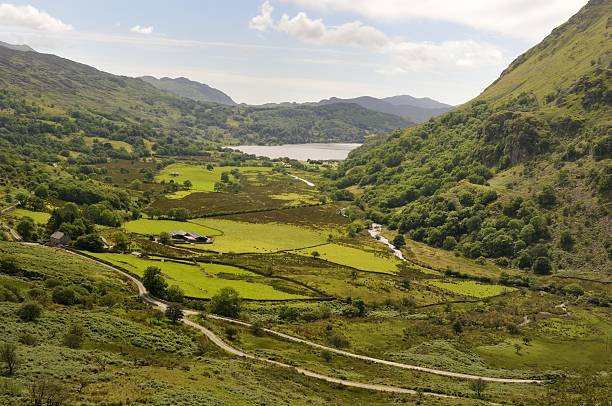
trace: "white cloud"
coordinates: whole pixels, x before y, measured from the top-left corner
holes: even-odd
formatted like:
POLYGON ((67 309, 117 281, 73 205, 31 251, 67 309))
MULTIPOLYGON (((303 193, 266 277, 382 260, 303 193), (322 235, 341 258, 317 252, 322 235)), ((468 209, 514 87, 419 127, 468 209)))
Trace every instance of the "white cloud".
POLYGON ((6 3, 0 3, 0 24, 11 26, 18 26, 41 31, 58 32, 64 32, 72 30, 72 26, 64 23, 60 20, 51 16, 45 12, 37 9, 29 5, 25 6, 18 6, 6 3))
POLYGON ((554 28, 564 22, 586 4, 587 0, 472 0, 466 1, 448 0, 296 0, 284 0, 308 9, 329 12, 347 12, 375 20, 392 21, 431 20, 455 23, 486 31, 499 33, 508 36, 535 41, 540 40, 554 28))
POLYGON ((133 26, 130 30, 130 32, 135 33, 146 35, 149 35, 153 33, 154 29, 152 26, 147 26, 149 27, 137 25, 135 26, 133 26))
MULTIPOLYGON (((499 65, 503 58, 502 52, 493 45, 470 40, 456 41, 448 41, 439 43, 425 42, 414 42, 391 38, 381 31, 371 26, 366 25, 359 21, 355 21, 336 26, 327 26, 322 19, 311 19, 305 12, 300 12, 293 17, 284 14, 276 24, 272 16, 273 9, 267 1, 262 8, 262 14, 256 17, 262 17, 265 9, 266 20, 265 29, 271 28, 307 43, 322 45, 346 45, 363 48, 383 54, 389 55, 396 66, 378 71, 382 73, 400 74, 410 71, 420 71, 435 67, 463 67, 494 66, 499 65)), ((262 30, 263 25, 257 25, 254 29, 262 30)))
POLYGON ((265 31, 273 25, 273 20, 272 16, 273 8, 269 1, 265 1, 262 5, 260 9, 260 14, 252 18, 249 23, 249 27, 256 30, 261 31, 265 31))

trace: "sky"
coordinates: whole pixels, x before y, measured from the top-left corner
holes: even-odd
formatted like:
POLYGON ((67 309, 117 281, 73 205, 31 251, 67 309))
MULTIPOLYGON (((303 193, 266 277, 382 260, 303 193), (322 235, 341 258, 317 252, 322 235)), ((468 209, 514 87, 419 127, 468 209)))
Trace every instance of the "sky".
POLYGON ((185 77, 208 84, 225 92, 239 103, 257 104, 292 101, 298 102, 315 101, 331 97, 349 98, 365 95, 380 97, 407 94, 418 97, 429 97, 454 105, 463 103, 478 95, 516 57, 540 41, 554 28, 564 22, 586 4, 586 0, 227 0, 32 0, 0 3, 0 41, 29 45, 40 52, 51 53, 93 66, 103 71, 128 76, 185 77))

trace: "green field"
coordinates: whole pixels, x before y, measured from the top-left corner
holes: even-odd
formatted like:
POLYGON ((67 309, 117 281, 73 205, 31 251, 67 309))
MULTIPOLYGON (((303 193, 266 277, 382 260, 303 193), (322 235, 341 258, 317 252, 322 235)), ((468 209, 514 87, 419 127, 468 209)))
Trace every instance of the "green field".
POLYGON ((398 272, 398 267, 402 262, 387 251, 375 250, 367 248, 360 249, 340 244, 326 244, 326 245, 310 249, 295 251, 301 255, 311 256, 314 251, 318 252, 321 259, 366 271, 394 274, 398 272))
MULTIPOLYGON (((238 169, 239 171, 248 173, 267 172, 271 171, 272 167, 243 167, 225 166, 221 167, 217 166, 212 170, 208 170, 203 166, 179 163, 175 163, 168 166, 161 170, 159 174, 155 177, 156 182, 164 181, 168 182, 172 180, 176 183, 183 184, 187 179, 192 183, 191 192, 210 192, 214 191, 214 184, 220 181, 222 172, 229 172, 234 169, 238 169), (178 174, 177 176, 172 176, 173 173, 178 174)), ((186 196, 183 193, 182 197, 186 196)))
POLYGON ((163 232, 177 231, 181 230, 189 232, 195 232, 207 236, 215 236, 220 234, 219 230, 216 230, 202 225, 191 222, 184 222, 167 220, 140 219, 124 223, 123 227, 130 232, 147 235, 157 235, 163 232))
POLYGON ((498 285, 486 284, 473 281, 462 281, 440 280, 436 279, 427 281, 428 284, 457 294, 479 298, 483 298, 500 295, 500 294, 516 290, 515 288, 498 285))
POLYGON ((23 209, 15 209, 10 212, 11 216, 19 218, 24 217, 29 217, 37 223, 42 224, 46 224, 51 216, 49 213, 44 212, 40 212, 23 209))
POLYGON ((150 266, 155 266, 161 269, 169 285, 176 284, 185 291, 185 295, 198 298, 209 298, 225 287, 232 287, 244 298, 249 299, 272 300, 298 299, 307 297, 279 291, 268 285, 253 281, 261 278, 257 274, 231 266, 216 264, 200 264, 196 266, 182 263, 153 261, 136 257, 128 254, 98 253, 91 253, 96 257, 112 263, 140 276, 144 275, 144 270, 150 266), (225 274, 236 279, 224 279, 225 274))
POLYGON ((126 142, 117 140, 110 140, 105 138, 97 137, 85 137, 85 145, 91 147, 94 143, 96 141, 102 144, 106 144, 107 143, 111 144, 114 149, 119 150, 123 148, 128 152, 131 153, 133 152, 133 146, 126 142))
POLYGON ((297 249, 325 243, 329 234, 329 230, 318 230, 310 228, 277 223, 270 223, 260 224, 218 219, 208 218, 206 219, 194 219, 192 222, 205 226, 222 230, 224 235, 216 237, 214 243, 208 246, 213 250, 220 252, 271 252, 283 250, 297 249))

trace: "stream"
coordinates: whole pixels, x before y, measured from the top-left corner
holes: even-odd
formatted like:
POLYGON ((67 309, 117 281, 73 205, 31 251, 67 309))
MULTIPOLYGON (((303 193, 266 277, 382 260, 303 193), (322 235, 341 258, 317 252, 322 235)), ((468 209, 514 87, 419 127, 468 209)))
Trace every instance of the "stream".
POLYGON ((396 257, 405 262, 408 261, 404 257, 400 249, 396 248, 390 241, 381 234, 382 230, 382 225, 377 223, 372 223, 371 227, 367 230, 370 236, 386 246, 391 249, 396 257))

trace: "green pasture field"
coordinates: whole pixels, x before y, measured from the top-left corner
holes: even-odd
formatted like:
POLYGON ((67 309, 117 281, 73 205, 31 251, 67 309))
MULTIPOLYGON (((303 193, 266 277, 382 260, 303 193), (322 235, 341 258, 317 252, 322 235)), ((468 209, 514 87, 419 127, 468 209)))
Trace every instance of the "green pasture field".
POLYGON ((46 224, 51 216, 49 213, 44 212, 40 212, 23 209, 15 209, 10 212, 10 215, 17 218, 28 217, 35 221, 36 223, 41 224, 46 224))
POLYGON ((485 298, 499 295, 503 293, 514 291, 517 289, 500 285, 486 284, 468 280, 459 281, 451 280, 443 280, 435 279, 426 281, 428 284, 460 295, 481 298, 485 298))
POLYGON ((195 232, 202 235, 209 236, 214 236, 222 234, 218 230, 211 228, 192 222, 184 222, 169 220, 137 219, 139 220, 130 221, 123 224, 123 227, 129 232, 146 235, 157 235, 163 232, 177 231, 181 230, 189 232, 195 232))
POLYGON ((384 250, 368 249, 367 248, 361 249, 345 245, 331 243, 316 248, 294 251, 298 254, 312 256, 312 252, 318 252, 321 259, 331 262, 355 268, 360 270, 383 273, 394 274, 399 273, 398 266, 403 263, 388 251, 384 250))
POLYGON ((219 252, 271 252, 295 249, 326 243, 329 234, 329 230, 317 230, 310 228, 277 223, 267 223, 263 224, 234 221, 215 218, 193 219, 191 222, 223 231, 223 235, 216 237, 214 243, 205 247, 219 252))
POLYGON ((256 172, 270 172, 272 167, 243 167, 225 166, 223 167, 215 166, 213 170, 209 170, 204 166, 179 163, 175 163, 163 168, 155 178, 156 182, 164 181, 168 183, 171 179, 176 183, 182 184, 188 179, 192 184, 192 192, 210 192, 214 191, 214 185, 221 180, 221 174, 224 172, 229 172, 234 169, 238 169, 241 172, 251 173, 256 172), (171 173, 177 173, 179 176, 172 176, 171 173))
POLYGON ((428 305, 458 299, 457 295, 422 284, 417 287, 416 283, 410 290, 403 286, 401 276, 395 274, 368 272, 360 272, 342 265, 314 258, 309 255, 301 255, 289 252, 272 254, 243 254, 237 255, 225 254, 217 258, 227 263, 245 267, 264 273, 271 272, 275 275, 287 277, 306 284, 321 291, 326 295, 344 299, 348 297, 363 299, 368 305, 382 304, 386 301, 393 301, 398 302, 407 297, 414 299, 416 305, 428 305))
POLYGON ((85 144, 90 148, 93 144, 95 140, 101 143, 110 143, 114 149, 119 150, 123 148, 128 152, 131 153, 133 152, 133 146, 128 143, 123 141, 115 140, 110 140, 105 138, 95 137, 85 137, 85 144))
POLYGON ((262 278, 258 275, 232 266, 216 264, 202 264, 198 266, 182 263, 153 261, 136 257, 128 254, 101 253, 92 253, 92 255, 121 267, 139 276, 143 276, 146 268, 150 266, 155 266, 161 269, 169 285, 175 284, 182 288, 187 296, 198 298, 209 298, 213 296, 224 287, 232 287, 245 299, 275 300, 296 299, 306 298, 306 296, 292 294, 276 290, 271 286, 255 281, 262 278), (230 275, 233 279, 224 279, 223 275, 230 275))

